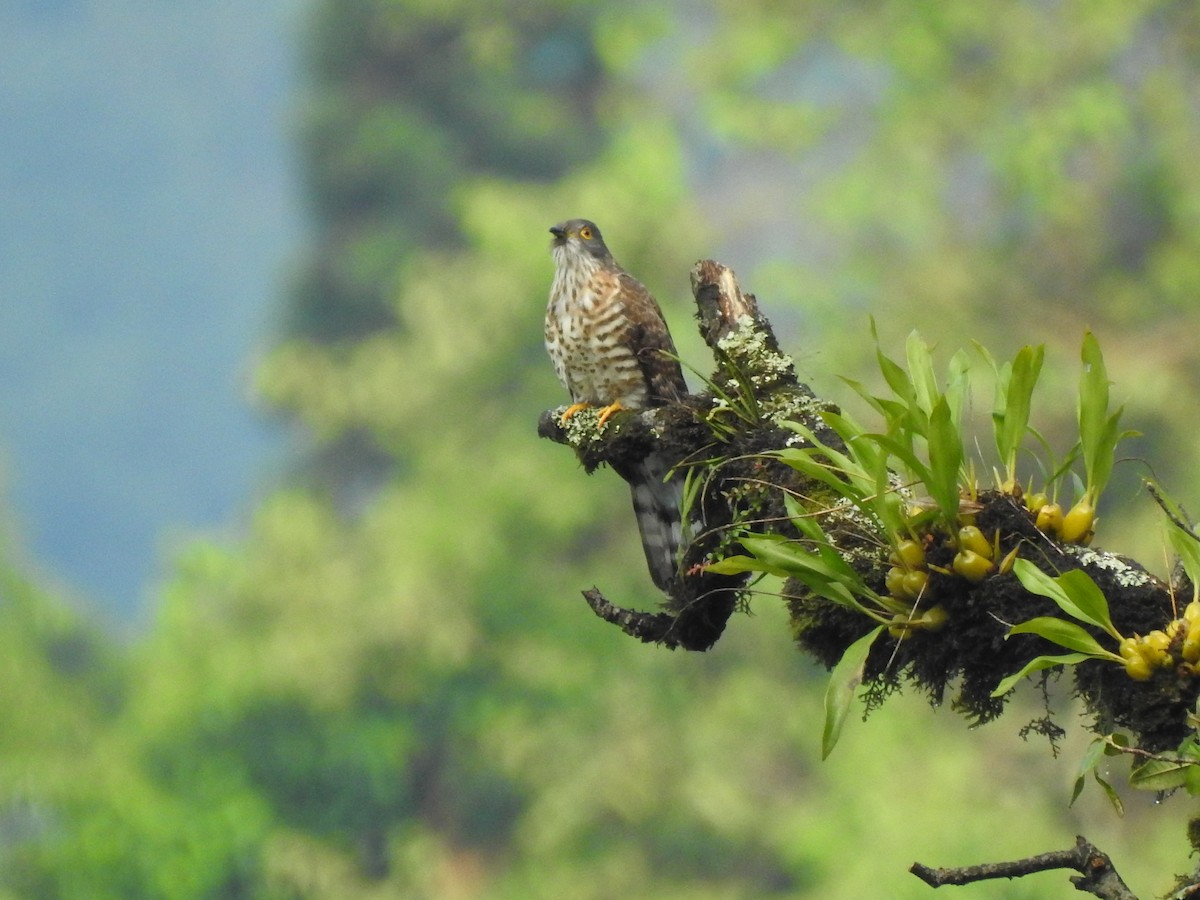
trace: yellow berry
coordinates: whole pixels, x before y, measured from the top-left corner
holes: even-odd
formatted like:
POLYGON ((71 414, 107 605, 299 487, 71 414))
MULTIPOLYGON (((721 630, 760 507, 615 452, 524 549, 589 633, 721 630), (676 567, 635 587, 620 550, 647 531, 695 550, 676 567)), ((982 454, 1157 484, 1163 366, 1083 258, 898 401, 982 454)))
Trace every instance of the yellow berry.
POLYGON ((1047 503, 1040 508, 1036 518, 1036 528, 1052 536, 1056 536, 1061 530, 1063 522, 1063 513, 1060 505, 1056 503, 1047 503))
POLYGON ((1181 654, 1184 660, 1190 663, 1195 663, 1200 661, 1200 621, 1193 621, 1189 625, 1181 646, 1181 654))
POLYGON ((1086 497, 1075 505, 1065 515, 1059 530, 1062 540, 1070 543, 1085 544, 1089 543, 1094 534, 1094 527, 1096 519, 1096 511, 1094 506, 1086 497))
POLYGON ((905 598, 903 593, 903 580, 906 573, 905 569, 897 566, 890 568, 885 577, 885 585, 888 593, 895 597, 902 599, 913 599, 911 598, 905 598))
POLYGON ((1156 629, 1147 634, 1142 641, 1145 645, 1157 650, 1166 651, 1170 644, 1170 638, 1164 631, 1156 629))
POLYGON ((942 628, 947 621, 948 615, 943 606, 937 605, 926 611, 920 618, 921 623, 924 628, 930 631, 936 631, 942 628))
POLYGON ((1139 638, 1135 636, 1125 638, 1119 643, 1118 654, 1127 661, 1141 655, 1139 651, 1139 638))
POLYGON ((902 613, 894 616, 888 628, 889 633, 892 637, 903 639, 920 630, 936 631, 943 627, 947 619, 945 608, 939 605, 934 607, 911 619, 902 613))
POLYGON ((907 596, 915 600, 921 597, 927 585, 928 576, 926 572, 918 570, 914 570, 906 573, 903 579, 903 588, 907 596))
POLYGON ((960 550, 969 550, 990 560, 993 555, 993 547, 977 526, 971 525, 959 529, 958 540, 960 550))
POLYGON ((1170 645, 1170 638, 1162 631, 1157 629, 1147 634, 1143 640, 1141 647, 1141 653, 1149 662, 1160 667, 1166 667, 1171 665, 1173 661, 1168 649, 1170 645))
POLYGON ((916 569, 923 568, 925 564, 925 553, 924 548, 920 542, 909 539, 899 542, 891 555, 891 561, 895 565, 910 569, 916 569))
POLYGON ((971 550, 962 550, 953 559, 953 570, 962 577, 973 583, 981 582, 995 567, 991 560, 971 550))
POLYGON ((1136 681, 1146 681, 1152 676, 1153 668, 1149 661, 1140 655, 1136 655, 1126 661, 1125 666, 1127 674, 1130 678, 1136 681))
POLYGON ((888 627, 888 631, 891 636, 898 639, 903 639, 909 636, 915 630, 914 621, 909 618, 911 614, 897 613, 893 617, 888 627))
POLYGON ((1036 515, 1049 501, 1047 494, 1043 492, 1037 492, 1026 495, 1025 502, 1026 508, 1031 512, 1036 515))

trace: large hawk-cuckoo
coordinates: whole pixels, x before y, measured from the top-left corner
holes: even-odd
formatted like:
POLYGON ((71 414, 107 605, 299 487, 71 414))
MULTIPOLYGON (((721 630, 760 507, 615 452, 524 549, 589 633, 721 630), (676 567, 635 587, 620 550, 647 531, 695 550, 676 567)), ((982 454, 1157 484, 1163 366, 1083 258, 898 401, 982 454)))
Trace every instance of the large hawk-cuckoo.
MULTIPOLYGON (((675 348, 658 304, 648 290, 615 261, 594 222, 575 218, 552 227, 552 252, 556 266, 545 322, 545 343, 558 377, 571 396, 572 404, 563 415, 564 421, 581 409, 591 406, 601 407, 600 425, 619 409, 644 409, 676 400, 686 394, 686 386, 675 348)), ((635 465, 617 471, 631 486, 634 507, 650 573, 656 585, 668 593, 678 573, 678 555, 682 540, 681 508, 682 479, 667 479, 671 463, 654 452, 635 465)))

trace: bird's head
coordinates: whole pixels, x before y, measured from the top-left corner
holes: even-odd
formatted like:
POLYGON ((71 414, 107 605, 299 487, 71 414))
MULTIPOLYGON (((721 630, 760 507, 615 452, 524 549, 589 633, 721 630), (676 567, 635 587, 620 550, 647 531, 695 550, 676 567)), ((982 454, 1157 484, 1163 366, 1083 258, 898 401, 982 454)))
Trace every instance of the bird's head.
POLYGON ((551 248, 557 258, 560 252, 601 260, 611 259, 611 255, 605 244, 599 228, 591 221, 584 219, 572 219, 553 226, 549 230, 553 237, 551 248))

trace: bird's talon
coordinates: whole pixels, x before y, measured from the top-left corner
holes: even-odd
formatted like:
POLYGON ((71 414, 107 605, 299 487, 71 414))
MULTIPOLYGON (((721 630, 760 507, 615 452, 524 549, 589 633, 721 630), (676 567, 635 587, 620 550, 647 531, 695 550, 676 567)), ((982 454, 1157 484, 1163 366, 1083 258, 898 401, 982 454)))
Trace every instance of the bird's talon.
POLYGON ((560 425, 565 425, 569 419, 579 412, 584 409, 589 408, 590 404, 586 403, 573 403, 564 411, 560 418, 560 425))
POLYGON ((602 427, 609 418, 615 413, 624 409, 620 402, 616 402, 603 408, 600 412, 597 424, 598 428, 602 427))

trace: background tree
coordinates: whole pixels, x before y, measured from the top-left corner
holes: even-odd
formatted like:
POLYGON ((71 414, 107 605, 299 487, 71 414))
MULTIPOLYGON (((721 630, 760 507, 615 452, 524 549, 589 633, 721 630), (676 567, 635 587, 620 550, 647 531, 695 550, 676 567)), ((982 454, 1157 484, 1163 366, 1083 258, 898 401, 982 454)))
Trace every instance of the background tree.
MULTIPOLYGON (((377 0, 355 0, 347 5, 315 4, 308 54, 313 82, 301 132, 307 187, 316 227, 314 252, 291 289, 283 327, 296 349, 345 348, 377 334, 404 332, 407 322, 394 297, 412 265, 420 267, 423 254, 462 250, 469 241, 454 207, 457 188, 466 179, 491 177, 549 183, 601 151, 604 139, 595 108, 607 80, 589 33, 594 12, 581 4, 536 5, 509 3, 485 10, 470 2, 446 3, 436 8, 377 0)), ((354 491, 378 485, 391 463, 362 430, 345 428, 335 439, 325 439, 313 457, 314 473, 323 484, 354 491)))

